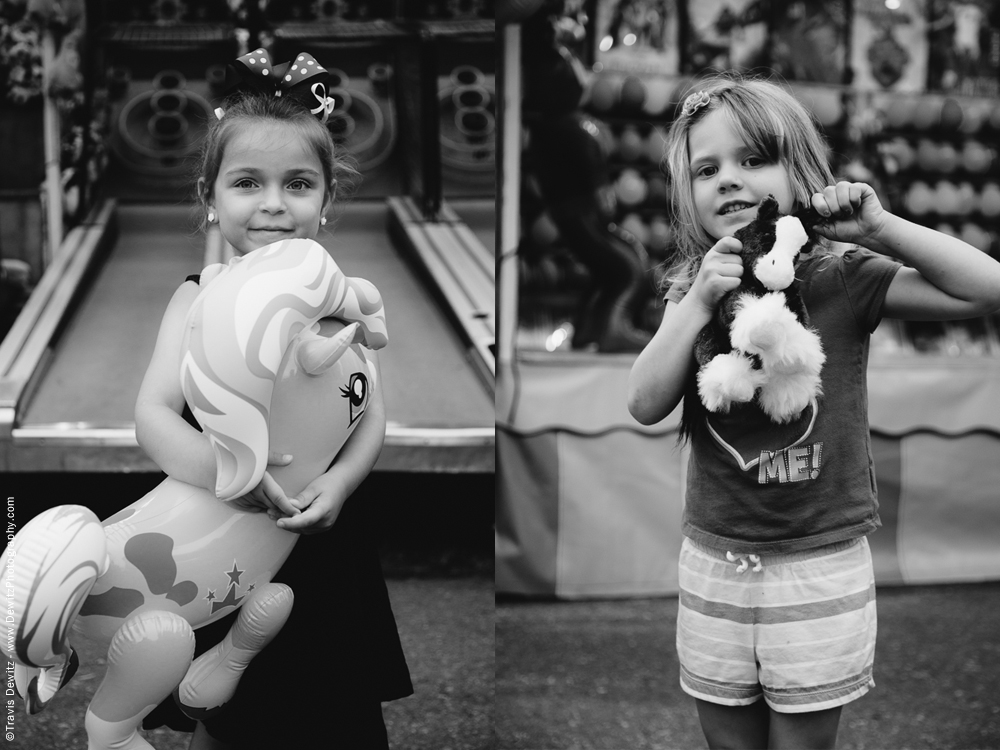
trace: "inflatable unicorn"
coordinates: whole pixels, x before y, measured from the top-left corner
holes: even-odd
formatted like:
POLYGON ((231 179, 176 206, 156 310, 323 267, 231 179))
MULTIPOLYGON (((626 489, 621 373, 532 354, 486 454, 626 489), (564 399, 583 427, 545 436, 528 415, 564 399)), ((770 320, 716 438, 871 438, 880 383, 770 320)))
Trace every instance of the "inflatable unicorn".
POLYGON ((269 471, 290 498, 327 469, 362 417, 376 386, 376 368, 361 346, 378 349, 387 343, 381 296, 367 280, 346 277, 320 244, 299 238, 270 245, 202 272, 201 287, 187 318, 179 377, 186 400, 214 448, 218 479, 215 493, 169 478, 133 504, 102 522, 84 506, 66 505, 47 510, 26 524, 3 552, 2 603, 11 637, 0 648, 15 664, 15 683, 29 713, 38 713, 71 678, 79 663, 70 639, 87 638, 108 649, 108 671, 88 707, 86 724, 90 750, 151 748, 136 731, 143 717, 170 693, 193 719, 211 716, 231 698, 244 668, 283 626, 293 604, 290 588, 270 581, 291 552, 299 535, 279 528, 266 513, 245 511, 228 502, 255 487, 266 469, 270 444, 294 456, 292 463, 269 471), (193 661, 194 630, 239 609, 240 615, 223 642, 193 661))

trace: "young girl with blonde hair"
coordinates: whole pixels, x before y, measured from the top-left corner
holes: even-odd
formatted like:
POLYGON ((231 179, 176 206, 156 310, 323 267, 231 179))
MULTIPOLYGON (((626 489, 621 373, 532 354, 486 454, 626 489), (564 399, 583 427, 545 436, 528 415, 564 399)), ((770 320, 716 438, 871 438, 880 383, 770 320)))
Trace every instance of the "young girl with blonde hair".
POLYGON ((693 346, 699 331, 709 322, 722 296, 739 285, 744 269, 735 232, 752 221, 763 198, 774 194, 783 214, 813 208, 823 217, 815 229, 823 238, 855 246, 841 253, 829 248, 800 257, 796 270, 802 298, 825 351, 821 393, 794 421, 780 426, 767 419, 755 401, 735 405, 726 413, 708 413, 691 436, 680 562, 677 638, 681 686, 694 700, 710 748, 834 748, 842 707, 872 688, 876 621, 873 565, 866 537, 880 526, 867 416, 866 373, 869 337, 883 317, 930 320, 959 319, 984 315, 1000 308, 1000 264, 968 244, 889 213, 868 184, 834 180, 827 164, 827 147, 805 108, 784 88, 767 80, 723 75, 696 83, 668 135, 665 154, 678 248, 677 261, 667 275, 666 309, 659 330, 635 361, 629 379, 628 408, 639 422, 652 425, 668 416, 681 400, 695 369, 693 346))

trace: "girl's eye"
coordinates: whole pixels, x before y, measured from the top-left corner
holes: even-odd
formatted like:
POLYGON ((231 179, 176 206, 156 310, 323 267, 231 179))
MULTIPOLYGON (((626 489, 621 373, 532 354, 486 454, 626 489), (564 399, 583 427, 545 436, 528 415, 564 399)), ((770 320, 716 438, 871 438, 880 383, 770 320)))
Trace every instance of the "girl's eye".
POLYGON ((309 183, 302 179, 296 179, 289 183, 288 187, 293 190, 307 190, 311 187, 309 183))
POLYGON ((758 156, 749 156, 745 161, 746 164, 751 167, 756 167, 764 165, 766 162, 766 160, 758 156))
POLYGON ((247 178, 242 178, 235 183, 234 186, 239 189, 251 189, 255 186, 253 181, 247 178))
POLYGON ((696 176, 701 177, 709 177, 715 174, 716 168, 712 165, 706 165, 697 169, 696 176))

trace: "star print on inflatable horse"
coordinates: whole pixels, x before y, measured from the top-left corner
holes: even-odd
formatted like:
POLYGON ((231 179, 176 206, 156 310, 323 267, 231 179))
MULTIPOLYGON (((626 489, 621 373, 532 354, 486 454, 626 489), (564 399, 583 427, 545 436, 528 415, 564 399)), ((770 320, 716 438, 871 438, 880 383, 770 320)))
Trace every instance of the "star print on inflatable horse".
POLYGON ((365 280, 345 276, 320 244, 311 240, 293 239, 271 245, 202 272, 201 290, 188 314, 180 375, 184 396, 213 446, 218 469, 215 493, 169 478, 132 505, 100 523, 90 509, 70 504, 45 511, 22 528, 2 556, 5 583, 0 592, 10 634, 1 649, 15 664, 15 683, 29 713, 41 712, 78 669, 78 656, 70 641, 85 638, 107 648, 108 671, 89 706, 85 720, 90 750, 151 748, 136 731, 144 716, 171 692, 187 714, 198 720, 215 714, 232 696, 245 666, 276 635, 288 617, 293 602, 290 587, 270 581, 291 552, 299 535, 282 529, 265 513, 245 511, 228 502, 254 488, 264 474, 271 445, 294 455, 293 463, 269 471, 290 498, 327 469, 359 422, 376 387, 376 368, 363 347, 379 349, 387 343, 382 300, 376 288, 365 280), (223 641, 193 662, 194 630, 239 609, 240 615, 223 641))

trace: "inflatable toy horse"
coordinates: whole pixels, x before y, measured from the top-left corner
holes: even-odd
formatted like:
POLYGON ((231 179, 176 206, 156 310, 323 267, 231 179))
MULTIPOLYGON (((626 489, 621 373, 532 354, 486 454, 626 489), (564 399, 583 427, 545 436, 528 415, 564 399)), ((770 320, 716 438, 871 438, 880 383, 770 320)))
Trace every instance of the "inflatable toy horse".
POLYGON ((245 511, 226 501, 242 496, 261 481, 270 447, 294 457, 289 465, 269 469, 290 498, 327 470, 363 415, 376 385, 376 369, 361 346, 378 349, 388 342, 379 291, 366 280, 345 277, 320 244, 298 238, 271 245, 202 272, 201 290, 188 314, 179 376, 187 403, 213 446, 218 468, 216 493, 168 478, 139 501, 102 522, 86 507, 69 505, 46 510, 23 527, 4 552, 2 602, 11 636, 0 649, 15 663, 15 682, 30 714, 40 712, 78 668, 78 657, 69 640, 87 638, 108 649, 108 672, 89 705, 86 722, 90 750, 150 748, 136 731, 143 717, 171 692, 188 715, 202 719, 215 713, 231 698, 244 668, 283 626, 293 602, 290 588, 270 581, 293 549, 299 535, 279 528, 266 513, 245 511), (223 642, 193 661, 193 630, 239 609, 241 614, 223 642))

